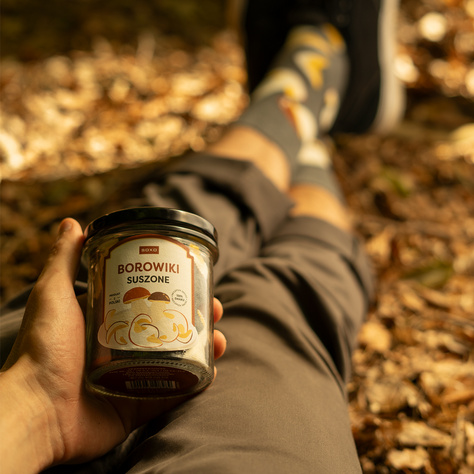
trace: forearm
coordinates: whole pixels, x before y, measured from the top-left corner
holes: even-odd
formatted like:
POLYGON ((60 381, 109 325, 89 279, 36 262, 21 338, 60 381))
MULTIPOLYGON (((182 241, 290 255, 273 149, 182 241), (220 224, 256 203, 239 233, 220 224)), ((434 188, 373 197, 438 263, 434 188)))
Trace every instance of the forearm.
POLYGON ((33 473, 38 472, 52 463, 54 458, 55 444, 51 435, 52 418, 48 406, 44 401, 42 391, 29 374, 26 363, 20 360, 8 370, 0 374, 0 405, 1 409, 0 424, 0 469, 3 474, 16 473, 33 473))

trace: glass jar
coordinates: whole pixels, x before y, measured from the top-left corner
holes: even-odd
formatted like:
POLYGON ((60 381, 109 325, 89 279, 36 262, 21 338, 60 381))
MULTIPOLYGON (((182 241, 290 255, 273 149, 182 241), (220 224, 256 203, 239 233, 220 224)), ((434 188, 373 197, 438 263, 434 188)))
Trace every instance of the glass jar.
POLYGON ((214 376, 213 339, 213 265, 218 259, 217 232, 208 221, 192 213, 168 208, 145 207, 120 210, 96 219, 87 227, 83 258, 88 270, 88 306, 86 316, 86 384, 90 390, 104 394, 134 398, 165 398, 196 393, 210 384, 214 376))

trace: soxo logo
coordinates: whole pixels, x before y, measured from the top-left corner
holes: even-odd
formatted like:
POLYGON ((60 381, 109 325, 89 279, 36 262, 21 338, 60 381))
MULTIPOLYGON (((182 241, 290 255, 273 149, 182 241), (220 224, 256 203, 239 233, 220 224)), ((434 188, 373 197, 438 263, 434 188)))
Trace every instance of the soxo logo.
POLYGON ((159 246, 139 246, 139 254, 155 254, 155 255, 159 254, 159 246))

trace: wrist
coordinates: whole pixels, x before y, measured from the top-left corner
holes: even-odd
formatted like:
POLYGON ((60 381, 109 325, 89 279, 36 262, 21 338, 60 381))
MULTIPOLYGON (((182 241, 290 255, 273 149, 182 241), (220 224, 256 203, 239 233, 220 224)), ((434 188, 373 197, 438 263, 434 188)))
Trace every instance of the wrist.
POLYGON ((54 406, 47 398, 44 391, 34 376, 29 361, 20 359, 8 370, 0 374, 0 404, 3 408, 3 413, 0 419, 0 437, 2 441, 0 451, 0 457, 2 464, 6 468, 5 472, 38 472, 52 464, 60 447, 59 439, 55 439, 56 437, 54 406))

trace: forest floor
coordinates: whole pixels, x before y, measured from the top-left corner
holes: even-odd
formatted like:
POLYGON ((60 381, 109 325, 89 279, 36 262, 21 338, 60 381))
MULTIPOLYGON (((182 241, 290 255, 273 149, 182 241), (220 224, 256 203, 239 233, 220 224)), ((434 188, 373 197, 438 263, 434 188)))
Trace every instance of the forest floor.
MULTIPOLYGON (((474 473, 474 0, 402 0, 399 21, 396 69, 407 90, 407 110, 403 122, 387 135, 338 136, 335 140, 335 163, 358 231, 371 258, 377 279, 377 296, 359 338, 359 346, 353 355, 354 373, 348 388, 353 431, 364 473, 419 472, 423 473, 474 473)), ((1 215, 0 294, 3 302, 37 278, 61 218, 74 215, 83 225, 120 204, 121 190, 156 166, 187 150, 202 150, 206 143, 215 141, 227 124, 239 116, 247 103, 244 57, 235 34, 221 26, 225 15, 221 1, 169 0, 83 2, 3 0, 0 138, 1 215)))

